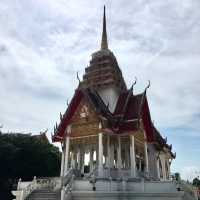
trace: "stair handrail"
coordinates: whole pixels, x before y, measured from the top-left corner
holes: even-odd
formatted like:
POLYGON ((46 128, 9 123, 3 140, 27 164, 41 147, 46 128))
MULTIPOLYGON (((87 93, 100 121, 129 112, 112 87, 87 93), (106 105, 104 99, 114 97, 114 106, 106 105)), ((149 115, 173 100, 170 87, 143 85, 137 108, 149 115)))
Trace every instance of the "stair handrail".
POLYGON ((22 182, 21 177, 18 182, 17 189, 16 191, 12 191, 12 193, 15 197, 16 195, 16 199, 13 200, 25 200, 34 190, 39 189, 46 188, 46 187, 54 189, 56 188, 60 188, 61 187, 61 183, 60 178, 56 177, 48 177, 36 178, 36 176, 34 176, 33 180, 29 182, 22 182))
POLYGON ((97 170, 99 168, 95 167, 86 177, 88 179, 94 178, 96 176, 97 170))
POLYGON ((37 187, 37 181, 35 175, 33 179, 31 182, 22 182, 20 177, 20 180, 19 178, 17 189, 16 191, 12 191, 12 193, 15 197, 16 195, 16 199, 13 200, 25 200, 30 193, 34 191, 37 187))
POLYGON ((72 187, 73 187, 74 177, 73 169, 71 168, 62 179, 62 183, 61 194, 61 200, 68 199, 68 197, 71 193, 72 187))
POLYGON ((60 177, 40 177, 42 178, 37 178, 37 189, 48 188, 50 188, 54 190, 59 189, 61 186, 61 182, 60 177))

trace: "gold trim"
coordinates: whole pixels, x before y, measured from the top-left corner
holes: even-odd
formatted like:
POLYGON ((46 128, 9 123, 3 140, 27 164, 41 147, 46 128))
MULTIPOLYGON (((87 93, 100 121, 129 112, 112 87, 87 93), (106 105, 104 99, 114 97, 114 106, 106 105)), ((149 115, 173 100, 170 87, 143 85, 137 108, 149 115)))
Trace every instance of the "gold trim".
POLYGON ((71 137, 69 138, 73 140, 74 139, 79 139, 91 137, 97 137, 99 135, 88 135, 86 136, 73 137, 71 137))

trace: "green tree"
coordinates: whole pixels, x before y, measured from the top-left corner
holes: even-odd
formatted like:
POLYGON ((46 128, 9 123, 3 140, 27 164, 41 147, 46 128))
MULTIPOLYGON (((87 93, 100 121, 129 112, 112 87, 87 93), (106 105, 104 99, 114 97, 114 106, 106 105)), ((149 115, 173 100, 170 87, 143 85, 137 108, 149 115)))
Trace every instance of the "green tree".
POLYGON ((175 178, 176 181, 180 181, 181 180, 180 173, 177 172, 174 174, 175 178))
POLYGON ((0 169, 0 198, 5 200, 12 199, 11 193, 10 193, 13 183, 16 183, 19 178, 22 178, 22 180, 27 181, 32 180, 34 176, 39 177, 45 177, 58 176, 60 169, 60 163, 61 155, 58 148, 47 142, 39 139, 36 137, 26 134, 4 134, 0 132, 0 162, 1 160, 0 169))
POLYGON ((199 177, 197 177, 193 179, 193 185, 196 186, 200 186, 200 181, 199 177))

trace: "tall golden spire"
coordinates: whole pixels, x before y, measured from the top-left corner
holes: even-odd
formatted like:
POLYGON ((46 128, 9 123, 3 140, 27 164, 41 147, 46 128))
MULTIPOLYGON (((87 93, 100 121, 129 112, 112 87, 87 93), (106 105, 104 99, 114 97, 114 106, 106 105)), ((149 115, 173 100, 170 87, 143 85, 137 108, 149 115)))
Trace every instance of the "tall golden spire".
POLYGON ((105 10, 105 6, 104 4, 104 8, 103 21, 103 27, 102 38, 101 45, 101 49, 108 49, 107 35, 106 28, 106 15, 105 10))

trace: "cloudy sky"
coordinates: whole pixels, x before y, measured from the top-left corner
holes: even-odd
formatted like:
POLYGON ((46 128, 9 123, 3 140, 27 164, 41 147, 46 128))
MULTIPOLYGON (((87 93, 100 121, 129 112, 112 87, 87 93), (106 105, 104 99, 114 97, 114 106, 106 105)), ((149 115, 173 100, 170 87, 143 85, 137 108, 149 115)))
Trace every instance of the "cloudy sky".
POLYGON ((151 80, 151 86, 148 92, 148 96, 152 118, 164 137, 168 137, 168 143, 173 143, 173 148, 177 153, 177 157, 172 166, 173 171, 181 171, 183 178, 190 178, 200 172, 200 86, 200 56, 200 0, 194 0, 125 0, 109 1, 79 0, 75 1, 69 0, 0 0, 0 7, 0 124, 3 124, 3 131, 18 131, 26 133, 31 132, 35 134, 48 128, 49 137, 55 123, 59 118, 59 112, 65 112, 68 98, 70 100, 77 85, 76 73, 78 70, 81 77, 84 72, 84 68, 88 65, 91 53, 99 49, 101 36, 103 3, 107 8, 107 26, 109 42, 109 48, 113 51, 117 58, 128 86, 130 86, 135 76, 139 79, 135 88, 136 93, 142 92, 147 84, 147 80, 151 80))

